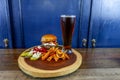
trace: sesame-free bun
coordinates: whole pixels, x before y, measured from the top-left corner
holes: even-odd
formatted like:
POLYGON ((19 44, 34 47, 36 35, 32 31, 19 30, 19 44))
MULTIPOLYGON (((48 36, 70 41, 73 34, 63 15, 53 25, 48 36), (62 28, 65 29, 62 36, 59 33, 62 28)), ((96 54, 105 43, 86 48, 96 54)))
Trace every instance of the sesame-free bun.
POLYGON ((43 35, 41 39, 41 42, 46 42, 57 41, 57 37, 55 35, 51 34, 45 34, 47 35, 43 35))

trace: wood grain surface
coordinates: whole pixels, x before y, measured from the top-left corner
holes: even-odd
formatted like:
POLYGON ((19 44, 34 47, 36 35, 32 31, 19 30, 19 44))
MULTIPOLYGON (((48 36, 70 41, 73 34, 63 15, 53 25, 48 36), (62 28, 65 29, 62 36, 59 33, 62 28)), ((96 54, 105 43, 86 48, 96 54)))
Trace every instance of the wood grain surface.
POLYGON ((78 48, 74 50, 76 50, 81 53, 83 59, 82 64, 78 70, 71 74, 60 77, 47 79, 35 78, 32 77, 25 74, 21 71, 20 70, 18 66, 17 60, 19 56, 25 49, 0 49, 0 80, 120 80, 120 48, 88 48, 90 49, 82 48, 83 49, 79 48, 78 50, 78 48))
POLYGON ((120 80, 120 69, 118 68, 110 68, 104 69, 106 68, 102 69, 104 68, 98 69, 98 68, 96 69, 79 69, 73 73, 68 75, 63 76, 54 78, 47 78, 49 79, 43 78, 45 79, 41 78, 36 78, 29 76, 25 74, 21 71, 17 70, 14 70, 10 71, 12 70, 6 71, 0 71, 0 80, 120 80))

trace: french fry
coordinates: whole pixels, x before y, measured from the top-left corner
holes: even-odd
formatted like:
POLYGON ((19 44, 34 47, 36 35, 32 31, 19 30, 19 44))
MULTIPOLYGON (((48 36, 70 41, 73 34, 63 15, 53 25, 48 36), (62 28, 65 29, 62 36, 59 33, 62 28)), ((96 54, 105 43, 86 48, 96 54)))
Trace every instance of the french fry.
POLYGON ((49 49, 48 52, 43 54, 41 58, 43 60, 51 61, 53 58, 56 62, 60 59, 65 60, 66 59, 70 59, 70 57, 65 53, 61 51, 63 50, 61 50, 57 47, 58 48, 53 47, 49 49))
POLYGON ((63 53, 62 54, 61 58, 64 58, 66 53, 61 52, 63 53))
POLYGON ((64 57, 64 56, 63 52, 62 54, 56 54, 56 57, 60 58, 64 57))
POLYGON ((55 53, 58 49, 59 48, 55 48, 55 53))
POLYGON ((46 59, 48 60, 46 61, 51 61, 53 57, 53 55, 52 55, 46 59))
POLYGON ((59 58, 63 58, 64 57, 64 53, 60 50, 57 50, 56 52, 56 56, 59 58))
POLYGON ((65 52, 65 56, 67 59, 71 59, 70 58, 65 52))
POLYGON ((54 56, 54 60, 57 62, 59 58, 58 57, 57 58, 55 54, 54 56))
POLYGON ((57 49, 59 50, 56 50, 57 55, 58 54, 62 54, 61 50, 57 49))
POLYGON ((41 59, 42 60, 44 60, 49 56, 50 52, 46 52, 48 53, 44 53, 46 54, 42 56, 41 59))
POLYGON ((65 56, 60 59, 64 60, 66 59, 66 58, 65 56))
POLYGON ((51 52, 53 52, 55 49, 55 47, 53 47, 48 50, 51 52))

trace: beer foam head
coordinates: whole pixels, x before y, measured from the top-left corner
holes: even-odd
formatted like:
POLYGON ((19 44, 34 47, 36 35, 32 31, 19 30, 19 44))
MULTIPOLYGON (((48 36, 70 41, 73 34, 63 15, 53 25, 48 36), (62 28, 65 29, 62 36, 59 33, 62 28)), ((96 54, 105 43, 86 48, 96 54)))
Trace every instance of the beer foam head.
POLYGON ((74 15, 61 15, 61 17, 77 17, 74 15))

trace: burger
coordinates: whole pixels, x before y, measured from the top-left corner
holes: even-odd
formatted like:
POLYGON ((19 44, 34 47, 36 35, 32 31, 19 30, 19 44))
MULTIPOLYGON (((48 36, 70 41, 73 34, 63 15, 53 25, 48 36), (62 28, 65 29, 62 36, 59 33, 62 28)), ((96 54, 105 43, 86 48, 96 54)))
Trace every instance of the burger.
POLYGON ((58 45, 57 41, 57 37, 55 35, 51 34, 45 34, 47 35, 43 35, 41 38, 41 41, 43 46, 49 48, 53 46, 57 46, 58 45))

